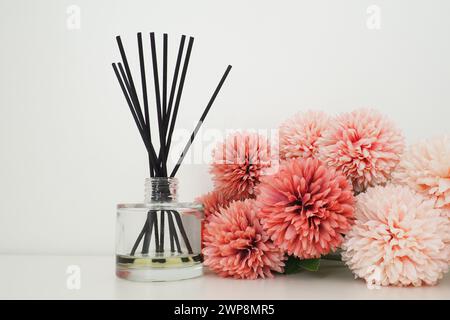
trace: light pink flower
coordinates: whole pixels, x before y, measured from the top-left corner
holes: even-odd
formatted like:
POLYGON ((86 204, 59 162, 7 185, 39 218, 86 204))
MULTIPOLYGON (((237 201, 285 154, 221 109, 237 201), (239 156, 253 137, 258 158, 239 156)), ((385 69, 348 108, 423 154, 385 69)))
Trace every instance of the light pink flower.
POLYGON ((436 208, 440 208, 450 210, 450 136, 443 136, 438 138, 423 141, 413 145, 405 152, 394 176, 394 181, 398 183, 407 185, 425 196, 434 200, 436 208))
POLYGON ((448 243, 450 231, 450 226, 447 218, 441 216, 441 212, 433 207, 433 202, 416 193, 406 186, 399 186, 389 185, 385 187, 379 186, 368 189, 366 193, 361 194, 357 197, 356 214, 355 212, 356 221, 351 231, 347 234, 342 247, 344 251, 342 255, 343 259, 357 277, 365 279, 368 283, 385 286, 391 285, 398 286, 419 286, 423 284, 434 285, 448 269, 449 250, 448 243))
POLYGON ((280 157, 283 159, 302 157, 313 157, 317 155, 318 151, 318 147, 317 140, 321 137, 323 133, 330 125, 330 119, 328 115, 323 112, 309 111, 297 114, 283 123, 281 125, 279 129, 280 139, 280 157))
POLYGON ((394 169, 400 160, 400 156, 404 148, 404 141, 401 134, 387 118, 383 116, 375 110, 361 109, 352 112, 340 115, 332 122, 332 126, 324 134, 323 138, 319 138, 319 158, 324 161, 327 165, 334 167, 339 170, 352 181, 355 192, 362 192, 368 187, 388 182, 394 169))
POLYGON ((249 199, 244 201, 236 201, 229 204, 228 209, 221 208, 220 211, 209 216, 204 232, 204 247, 203 252, 205 265, 218 274, 224 277, 231 277, 239 279, 251 279, 273 277, 272 271, 282 272, 284 265, 284 254, 270 240, 266 233, 263 229, 257 216, 257 207, 254 200, 249 199))
POLYGON ((258 188, 258 201, 260 208, 260 215, 264 226, 276 246, 284 250, 290 255, 294 255, 301 258, 317 258, 332 251, 339 247, 343 239, 342 235, 350 229, 352 222, 354 207, 354 199, 352 189, 345 177, 334 169, 329 168, 317 159, 309 158, 298 158, 285 161, 280 166, 279 172, 271 176, 265 176, 258 188))
POLYGON ((266 138, 260 135, 253 133, 240 133, 238 132, 227 137, 225 141, 219 144, 217 148, 213 151, 213 162, 210 169, 213 179, 216 191, 223 193, 225 197, 232 199, 240 198, 238 199, 254 198, 254 188, 260 182, 260 178, 264 171, 271 166, 271 155, 270 146, 266 138))

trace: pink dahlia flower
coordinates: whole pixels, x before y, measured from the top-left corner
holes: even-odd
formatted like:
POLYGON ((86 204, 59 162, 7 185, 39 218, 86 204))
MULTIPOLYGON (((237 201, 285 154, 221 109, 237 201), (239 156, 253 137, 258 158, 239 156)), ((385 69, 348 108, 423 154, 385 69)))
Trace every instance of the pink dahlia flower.
POLYGON ((355 215, 356 221, 352 229, 346 236, 343 245, 343 259, 356 276, 364 279, 370 284, 383 285, 406 286, 435 285, 448 269, 449 250, 448 245, 450 226, 448 219, 441 216, 440 210, 434 208, 433 202, 416 193, 406 186, 399 186, 389 185, 385 187, 379 186, 372 188, 357 197, 356 211, 355 215))
POLYGON ((317 258, 338 248, 343 240, 343 236, 350 228, 352 223, 354 207, 354 198, 351 186, 343 175, 316 159, 310 158, 299 158, 285 161, 280 166, 278 173, 264 177, 258 188, 258 201, 260 208, 260 214, 264 228, 277 246, 285 251, 290 255, 294 255, 301 258, 317 258))
POLYGON ((239 279, 251 279, 273 277, 272 271, 282 272, 284 265, 284 253, 271 242, 269 237, 263 229, 257 216, 257 207, 254 200, 248 199, 248 200, 232 202, 227 209, 222 208, 217 212, 209 216, 204 232, 204 247, 203 252, 205 265, 215 272, 224 277, 231 277, 239 279))
POLYGON ((197 202, 203 205, 205 216, 206 218, 210 215, 220 211, 220 208, 226 208, 230 202, 238 199, 230 199, 226 197, 225 197, 224 193, 216 191, 213 191, 197 198, 196 201, 197 202))
POLYGON ((322 137, 323 133, 330 125, 330 118, 324 112, 308 111, 305 113, 299 113, 282 124, 279 129, 280 139, 280 157, 283 159, 302 157, 313 157, 317 155, 318 151, 318 139, 322 137))
POLYGON ((238 199, 255 198, 254 190, 265 170, 271 166, 271 155, 270 146, 266 138, 260 135, 252 133, 240 133, 238 132, 226 138, 224 142, 219 144, 217 148, 213 151, 213 162, 210 169, 213 179, 216 191, 223 193, 225 197, 232 199, 240 198, 238 199))
POLYGON ((361 109, 349 113, 343 114, 337 117, 330 128, 319 141, 319 158, 327 164, 343 172, 344 175, 352 181, 355 192, 362 192, 368 187, 388 182, 394 169, 400 161, 400 156, 404 148, 404 141, 401 134, 388 119, 374 110, 361 109))
POLYGON ((403 155, 399 166, 394 174, 394 178, 395 182, 407 185, 425 196, 434 200, 436 208, 450 209, 450 136, 443 136, 441 137, 421 142, 411 146, 403 155))

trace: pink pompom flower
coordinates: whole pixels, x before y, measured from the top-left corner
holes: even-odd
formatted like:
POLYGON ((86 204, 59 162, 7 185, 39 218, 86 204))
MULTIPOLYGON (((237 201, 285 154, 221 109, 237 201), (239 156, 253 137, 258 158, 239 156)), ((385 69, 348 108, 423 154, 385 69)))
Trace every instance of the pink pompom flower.
POLYGON ((342 171, 345 176, 351 180, 355 191, 360 192, 364 191, 367 187, 387 183, 391 177, 392 172, 400 161, 400 156, 404 148, 404 141, 401 134, 388 119, 376 111, 367 109, 360 109, 352 112, 343 114, 335 118, 329 130, 325 132, 323 137, 319 139, 319 158, 324 161, 327 165, 342 171))
POLYGON ((436 208, 446 209, 447 213, 450 208, 450 136, 442 136, 435 139, 426 140, 413 145, 405 152, 394 175, 394 182, 406 185, 410 187, 423 195, 432 199, 435 203, 436 208))
POLYGON ((258 188, 258 201, 260 208, 260 214, 264 228, 276 245, 291 255, 301 258, 319 258, 322 254, 327 254, 339 247, 343 239, 343 235, 350 229, 353 220, 354 200, 352 188, 345 177, 334 169, 328 167, 316 158, 296 158, 281 163, 278 173, 271 176, 265 176, 258 188))
POLYGON ((216 191, 212 191, 208 193, 197 198, 195 202, 202 204, 204 209, 205 217, 207 217, 210 215, 220 211, 220 208, 226 208, 230 202, 238 199, 230 199, 226 197, 224 193, 216 191))
POLYGON ((298 113, 293 117, 282 123, 279 129, 280 141, 280 155, 281 159, 287 159, 301 157, 315 157, 318 153, 318 139, 321 138, 324 132, 330 125, 330 117, 323 112, 312 111, 308 111, 304 113, 298 113))
POLYGON ((226 277, 232 277, 238 279, 251 279, 273 277, 272 271, 283 272, 284 262, 284 253, 271 242, 269 237, 263 229, 257 215, 257 207, 254 200, 249 199, 242 201, 236 201, 229 204, 228 209, 221 208, 220 211, 209 216, 204 232, 204 247, 203 252, 205 265, 221 276, 226 277))
POLYGON ((242 133, 238 132, 229 136, 213 150, 213 161, 210 170, 213 176, 213 180, 216 191, 224 193, 224 196, 231 199, 237 199, 255 198, 254 190, 265 170, 270 167, 272 162, 270 145, 264 136, 253 133, 242 133))
POLYGON ((368 284, 386 286, 406 286, 435 285, 448 269, 449 249, 448 244, 450 229, 449 220, 441 215, 440 210, 434 208, 434 203, 405 186, 388 185, 371 188, 357 197, 356 211, 355 215, 356 219, 355 225, 346 236, 343 245, 342 258, 356 276, 366 280, 368 284))

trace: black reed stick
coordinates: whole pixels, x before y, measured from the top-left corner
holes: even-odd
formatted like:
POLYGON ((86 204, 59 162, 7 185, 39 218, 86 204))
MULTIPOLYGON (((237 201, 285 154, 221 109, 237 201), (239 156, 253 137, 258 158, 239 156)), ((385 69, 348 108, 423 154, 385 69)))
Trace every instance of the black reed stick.
POLYGON ((134 244, 131 251, 130 255, 133 256, 135 255, 135 252, 145 233, 145 235, 147 234, 147 230, 148 226, 147 227, 147 222, 146 222, 134 244))
MULTIPOLYGON (((173 238, 174 238, 177 250, 178 253, 182 253, 180 242, 178 236, 175 225, 172 218, 173 229, 174 233, 173 234, 173 238)), ((170 213, 171 218, 172 217, 172 213, 170 213)))
POLYGON ((142 126, 143 127, 145 123, 140 106, 139 101, 132 76, 126 55, 120 36, 117 36, 116 38, 119 49, 125 69, 130 88, 129 93, 130 91, 130 96, 135 105, 134 106, 135 109, 140 122, 142 126))
POLYGON ((163 134, 163 129, 162 125, 163 119, 162 110, 159 81, 158 70, 157 58, 155 38, 153 31, 150 35, 151 51, 153 68, 154 82, 156 101, 156 105, 158 122, 158 126, 160 141, 160 154, 159 158, 162 166, 162 176, 167 176, 166 162, 164 158, 165 153, 165 146, 163 134))
POLYGON ((127 89, 123 81, 115 63, 112 63, 112 66, 121 88, 128 105, 131 113, 138 129, 142 136, 142 128, 131 101, 127 91, 127 89))
MULTIPOLYGON (((148 131, 149 135, 149 140, 151 143, 151 131, 149 114, 148 101, 146 81, 145 68, 142 39, 142 35, 140 32, 137 34, 138 46, 140 66, 141 77, 142 91, 143 98, 144 110, 146 129, 148 131)), ((149 164, 150 176, 153 177, 154 175, 154 168, 149 158, 149 164)))
POLYGON ((149 111, 148 104, 148 100, 146 83, 145 64, 143 50, 142 38, 142 34, 138 32, 137 36, 138 44, 139 58, 140 64, 141 80, 142 86, 143 102, 144 106, 145 122, 148 128, 150 126, 149 111))
POLYGON ((176 221, 178 225, 178 227, 182 236, 186 246, 189 254, 192 254, 193 252, 193 251, 188 238, 185 230, 183 224, 182 220, 179 213, 176 211, 171 211, 174 215, 176 221))
MULTIPOLYGON (((163 97, 162 101, 163 111, 163 120, 166 118, 167 114, 167 68, 168 60, 167 62, 168 56, 168 36, 165 32, 163 35, 163 97)), ((163 129, 164 127, 164 120, 163 122, 163 129)))
POLYGON ((161 211, 160 214, 160 246, 162 253, 164 250, 164 243, 165 231, 165 215, 164 211, 161 211))
POLYGON ((150 245, 151 237, 153 226, 154 214, 153 216, 152 211, 148 211, 147 215, 146 226, 146 232, 144 238, 142 253, 143 254, 148 254, 150 245))
POLYGON ((168 211, 166 211, 168 218, 169 232, 170 246, 170 250, 171 252, 175 252, 174 243, 174 230, 173 219, 170 212, 168 211))
POLYGON ((196 135, 198 132, 215 100, 232 67, 233 66, 229 65, 226 70, 214 92, 208 103, 195 128, 181 155, 170 176, 170 177, 174 177, 178 170, 188 151, 194 140, 196 135))
MULTIPOLYGON (((151 154, 150 150, 152 146, 149 143, 141 126, 138 118, 133 107, 133 105, 130 98, 125 84, 123 79, 122 79, 118 69, 115 63, 113 63, 112 66, 113 68, 118 81, 128 105, 131 113, 138 129, 145 145, 149 153, 149 155, 151 154)), ((156 157, 154 157, 150 156, 150 160, 154 163, 156 163, 156 157)), ((119 62, 119 66, 122 70, 120 63, 119 62)))
MULTIPOLYGON (((141 135, 150 157, 154 168, 159 174, 158 165, 158 160, 156 154, 156 153, 150 139, 148 131, 144 130, 145 127, 141 126, 138 121, 136 123, 141 134, 141 135)), ((125 87, 127 87, 127 89, 131 90, 131 88, 128 82, 122 66, 121 63, 118 63, 119 69, 123 79, 123 81, 118 78, 121 85, 121 87, 123 83, 125 83, 125 87)), ((135 110, 132 106, 133 104, 128 98, 126 102, 130 102, 131 109, 135 110)), ((137 112, 135 111, 131 114, 136 115, 135 122, 137 118, 138 119, 137 112)), ((129 94, 127 95, 125 90, 124 94, 126 98, 129 94)), ((113 68, 115 68, 115 66, 113 63, 113 68)))
POLYGON ((167 141, 167 153, 169 152, 171 144, 172 137, 175 126, 176 121, 180 102, 183 89, 187 71, 191 52, 194 40, 194 38, 190 37, 185 58, 181 75, 180 81, 176 98, 172 117, 169 131, 167 141))
POLYGON ((167 110, 167 114, 164 125, 165 129, 166 139, 167 142, 167 135, 168 127, 171 116, 173 102, 175 95, 175 91, 177 83, 182 57, 184 46, 186 36, 182 35, 180 42, 177 58, 173 76, 169 99, 167 110))
POLYGON ((160 241, 159 234, 157 218, 157 212, 154 211, 153 213, 154 217, 153 223, 155 232, 155 246, 156 252, 162 252, 160 245, 160 241))

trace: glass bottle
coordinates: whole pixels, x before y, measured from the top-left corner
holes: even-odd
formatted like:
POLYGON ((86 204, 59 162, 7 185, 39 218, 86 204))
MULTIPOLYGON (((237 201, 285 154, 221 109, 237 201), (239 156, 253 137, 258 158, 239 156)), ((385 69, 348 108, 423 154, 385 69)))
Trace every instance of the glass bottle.
POLYGON ((136 281, 164 281, 179 280, 197 277, 203 274, 201 250, 201 226, 203 218, 203 207, 199 204, 178 202, 177 193, 178 182, 176 178, 155 177, 145 179, 145 198, 144 203, 134 204, 118 204, 117 209, 116 255, 116 273, 118 277, 136 281))

